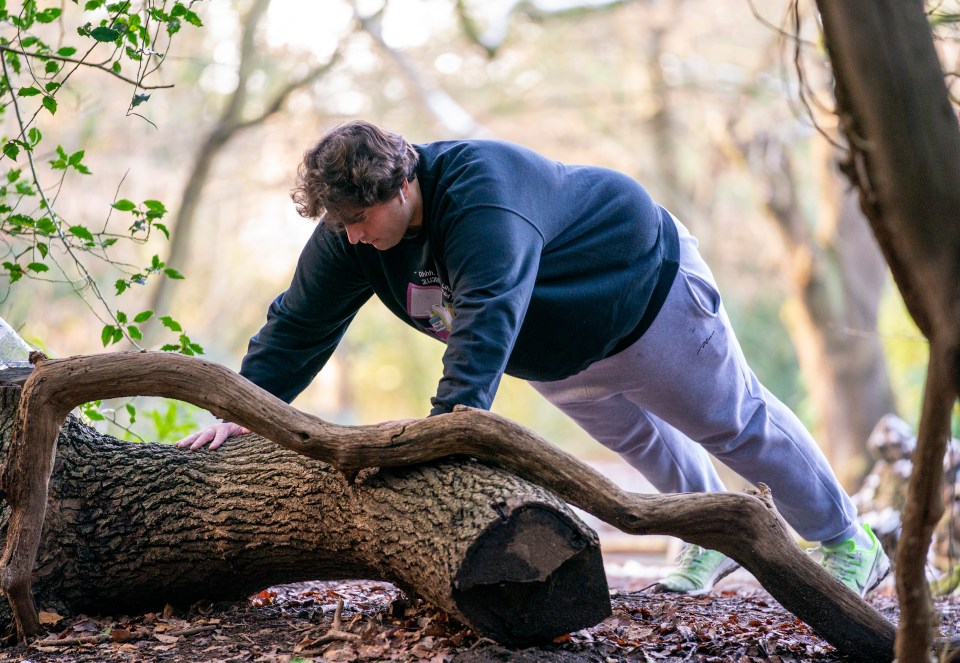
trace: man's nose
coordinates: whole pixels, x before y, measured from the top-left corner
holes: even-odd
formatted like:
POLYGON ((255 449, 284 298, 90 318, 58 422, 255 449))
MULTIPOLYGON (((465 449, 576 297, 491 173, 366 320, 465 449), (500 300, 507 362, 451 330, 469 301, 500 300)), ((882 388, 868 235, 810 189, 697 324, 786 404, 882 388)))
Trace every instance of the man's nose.
POLYGON ((349 243, 356 245, 363 237, 363 233, 361 229, 357 223, 352 225, 347 225, 345 228, 349 243))

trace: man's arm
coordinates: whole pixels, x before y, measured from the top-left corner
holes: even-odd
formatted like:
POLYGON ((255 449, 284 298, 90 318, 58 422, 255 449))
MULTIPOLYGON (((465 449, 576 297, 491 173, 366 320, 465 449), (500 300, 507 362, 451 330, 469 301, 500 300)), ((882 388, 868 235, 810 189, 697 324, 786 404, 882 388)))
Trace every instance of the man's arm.
MULTIPOLYGON (((289 403, 308 385, 329 359, 357 311, 372 294, 372 290, 357 266, 352 264, 338 248, 337 239, 319 225, 302 251, 290 286, 287 291, 277 297, 268 309, 267 322, 251 340, 241 366, 240 374, 275 396, 289 403)), ((177 443, 178 447, 196 450, 209 443, 214 450, 229 438, 250 431, 235 424, 222 422, 186 437, 177 443)))
POLYGON ((432 402, 431 415, 450 412, 457 403, 485 409, 490 407, 523 321, 532 295, 544 241, 539 231, 526 219, 512 212, 497 207, 477 207, 448 225, 442 239, 442 257, 447 266, 453 292, 454 320, 443 359, 444 373, 432 402))

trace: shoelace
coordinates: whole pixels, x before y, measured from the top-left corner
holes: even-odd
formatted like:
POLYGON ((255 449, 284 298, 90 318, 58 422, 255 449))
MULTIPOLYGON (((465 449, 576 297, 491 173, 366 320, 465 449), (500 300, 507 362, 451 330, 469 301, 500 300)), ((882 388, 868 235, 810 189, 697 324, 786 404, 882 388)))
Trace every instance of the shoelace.
POLYGON ((700 582, 699 574, 706 570, 702 568, 706 560, 703 548, 697 545, 689 545, 680 555, 677 562, 678 568, 676 574, 685 576, 690 580, 700 582))
POLYGON ((858 569, 862 567, 863 555, 861 551, 828 551, 824 549, 824 554, 823 567, 835 577, 846 583, 854 581, 858 572, 858 569))

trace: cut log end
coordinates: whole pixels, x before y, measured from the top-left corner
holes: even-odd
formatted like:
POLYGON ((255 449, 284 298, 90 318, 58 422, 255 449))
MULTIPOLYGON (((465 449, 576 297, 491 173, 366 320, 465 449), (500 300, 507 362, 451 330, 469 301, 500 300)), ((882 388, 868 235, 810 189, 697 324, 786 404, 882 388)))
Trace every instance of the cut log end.
POLYGON ((504 518, 490 526, 468 551, 457 575, 453 597, 459 609, 473 628, 504 644, 519 645, 548 641, 560 635, 596 624, 611 614, 611 605, 598 542, 572 527, 568 519, 545 505, 504 512, 504 518))

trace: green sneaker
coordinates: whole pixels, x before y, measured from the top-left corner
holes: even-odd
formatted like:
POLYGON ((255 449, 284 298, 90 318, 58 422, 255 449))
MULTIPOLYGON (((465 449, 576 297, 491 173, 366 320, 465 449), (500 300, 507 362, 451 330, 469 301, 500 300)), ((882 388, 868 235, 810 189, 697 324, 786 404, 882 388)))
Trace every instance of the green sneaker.
POLYGON ((863 527, 871 539, 872 545, 871 549, 857 548, 853 537, 833 546, 821 546, 824 556, 821 564, 831 575, 862 597, 878 585, 890 571, 890 562, 878 540, 868 525, 864 524, 863 527))
POLYGON ((655 591, 681 593, 696 595, 708 592, 714 585, 718 581, 739 567, 738 563, 719 552, 691 544, 686 547, 679 556, 676 568, 668 575, 655 585, 655 591))

